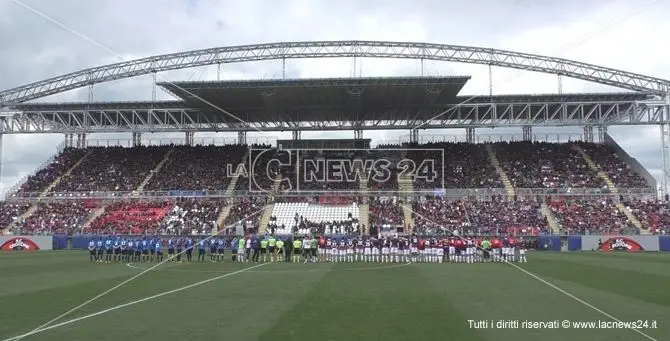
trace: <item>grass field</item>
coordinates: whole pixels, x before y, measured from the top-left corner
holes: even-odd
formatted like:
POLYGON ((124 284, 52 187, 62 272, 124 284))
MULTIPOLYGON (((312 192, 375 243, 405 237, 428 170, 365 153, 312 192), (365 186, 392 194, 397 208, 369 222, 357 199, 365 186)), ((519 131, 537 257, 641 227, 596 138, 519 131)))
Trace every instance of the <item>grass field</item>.
MULTIPOLYGON (((394 340, 471 340, 560 341, 633 340, 670 340, 670 254, 531 253, 523 268, 622 321, 645 320, 656 320, 656 328, 641 329, 649 338, 627 329, 478 329, 470 328, 468 320, 499 320, 560 321, 567 319, 575 322, 605 320, 610 318, 516 268, 503 264, 416 264, 400 265, 348 263, 288 264, 272 263, 245 270, 254 265, 225 263, 167 264, 147 273, 59 320, 55 324, 81 317, 78 321, 28 336, 21 340, 223 340, 394 340), (150 298, 155 295, 199 283, 186 289, 150 298), (136 303, 108 310, 130 302, 136 303)), ((31 330, 141 272, 124 264, 89 264, 86 251, 0 253, 0 340, 4 341, 31 330)))

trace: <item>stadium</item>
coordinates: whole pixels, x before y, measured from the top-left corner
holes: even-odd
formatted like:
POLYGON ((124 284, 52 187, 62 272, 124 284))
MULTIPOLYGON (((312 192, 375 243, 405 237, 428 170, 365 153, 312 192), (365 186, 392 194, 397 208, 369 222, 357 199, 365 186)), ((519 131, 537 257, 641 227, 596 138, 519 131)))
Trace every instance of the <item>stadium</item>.
POLYGON ((667 280, 670 222, 670 80, 559 58, 486 48, 411 42, 365 41, 305 41, 222 47, 167 54, 86 69, 0 92, 0 134, 65 134, 59 153, 9 190, 0 206, 1 269, 16 275, 3 278, 1 297, 7 312, 0 329, 1 341, 128 338, 149 340, 210 338, 237 335, 235 339, 426 340, 444 337, 455 340, 661 340, 670 335, 667 280), (467 96, 459 94, 470 76, 365 77, 302 79, 190 81, 159 79, 162 72, 204 66, 270 60, 343 57, 413 59, 477 64, 553 74, 618 87, 621 92, 467 96), (55 103, 34 100, 71 90, 143 75, 152 75, 155 85, 175 97, 168 101, 107 102, 55 103), (664 180, 661 184, 606 131, 609 126, 660 126, 664 180), (533 128, 583 126, 581 139, 553 141, 533 133, 533 128), (496 141, 477 135, 477 129, 495 127, 518 128, 523 135, 516 141, 496 141), (409 133, 408 141, 391 144, 364 138, 369 130, 395 130, 409 133), (426 129, 466 129, 463 142, 421 138, 426 129), (302 139, 303 131, 354 131, 352 138, 302 139), (291 131, 293 138, 259 143, 248 138, 251 133, 291 131), (195 138, 200 132, 237 133, 237 139, 215 144, 195 138), (143 133, 180 132, 184 140, 144 143, 143 133), (116 144, 89 139, 99 133, 132 133, 132 140, 116 144), (298 240, 314 245, 314 256, 289 256, 298 240), (503 242, 511 255, 490 253, 484 242, 503 242), (474 243, 472 254, 449 251, 460 240, 474 243), (285 256, 265 251, 279 240, 288 245, 285 256), (192 248, 197 257, 194 261, 178 258, 192 248), (572 325, 581 321, 601 322, 600 327, 572 325), (135 243, 136 253, 125 254, 126 242, 135 243), (123 254, 111 244, 123 240, 123 254), (151 256, 138 243, 150 244, 151 256))

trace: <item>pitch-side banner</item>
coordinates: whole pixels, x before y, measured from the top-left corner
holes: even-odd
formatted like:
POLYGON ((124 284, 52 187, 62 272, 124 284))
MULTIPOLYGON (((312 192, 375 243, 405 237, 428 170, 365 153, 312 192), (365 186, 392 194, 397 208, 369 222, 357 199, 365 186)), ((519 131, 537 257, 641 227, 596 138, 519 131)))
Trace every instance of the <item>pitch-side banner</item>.
POLYGON ((50 236, 0 236, 0 252, 19 252, 43 250, 51 250, 53 246, 53 238, 50 236))
POLYGON ((659 251, 659 240, 658 236, 636 236, 632 235, 630 236, 582 236, 582 250, 587 251, 619 252, 659 251))

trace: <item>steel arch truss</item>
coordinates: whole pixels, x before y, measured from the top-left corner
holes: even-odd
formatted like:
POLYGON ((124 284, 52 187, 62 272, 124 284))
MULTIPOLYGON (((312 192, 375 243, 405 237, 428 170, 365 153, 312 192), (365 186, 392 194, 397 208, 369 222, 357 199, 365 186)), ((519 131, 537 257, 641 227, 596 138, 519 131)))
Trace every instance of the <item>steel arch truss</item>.
POLYGON ((366 129, 371 130, 488 127, 517 127, 527 125, 557 126, 596 125, 635 125, 658 124, 670 121, 670 117, 664 117, 664 103, 614 102, 586 102, 542 103, 532 102, 505 104, 475 103, 455 105, 444 110, 436 111, 434 120, 415 120, 410 112, 404 119, 388 120, 389 114, 382 112, 370 114, 365 121, 351 121, 347 112, 326 121, 282 122, 258 122, 245 124, 226 122, 222 116, 209 114, 196 109, 171 107, 156 109, 107 109, 85 110, 8 112, 0 117, 0 134, 46 133, 95 133, 140 132, 182 132, 188 130, 209 132, 261 131, 344 130, 366 129))
POLYGON ((339 57, 368 57, 431 60, 482 64, 555 74, 585 80, 636 91, 643 91, 665 96, 670 89, 670 81, 657 78, 565 59, 489 48, 409 42, 359 41, 313 41, 311 42, 286 42, 214 48, 155 56, 87 69, 25 85, 0 92, 0 106, 7 106, 93 84, 164 71, 217 64, 280 59, 339 57))

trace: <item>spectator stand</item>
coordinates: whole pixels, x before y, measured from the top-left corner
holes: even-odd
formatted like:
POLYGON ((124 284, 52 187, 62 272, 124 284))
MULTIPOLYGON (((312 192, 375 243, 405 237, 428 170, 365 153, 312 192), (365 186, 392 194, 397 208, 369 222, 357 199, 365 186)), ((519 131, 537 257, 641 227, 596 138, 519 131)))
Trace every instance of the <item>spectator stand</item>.
POLYGON ((380 197, 369 200, 369 219, 370 235, 390 235, 400 233, 404 233, 406 224, 402 205, 396 197, 380 197))
POLYGON ((359 224, 360 218, 360 214, 357 203, 351 203, 348 205, 322 205, 314 203, 304 202, 286 202, 275 204, 273 210, 269 228, 279 234, 287 234, 296 233, 300 234, 313 233, 329 234, 348 233, 361 233, 359 224))

